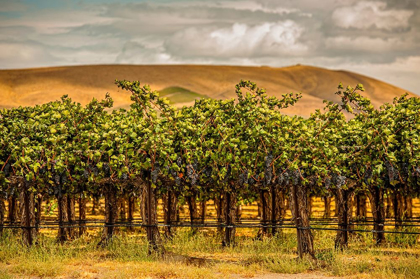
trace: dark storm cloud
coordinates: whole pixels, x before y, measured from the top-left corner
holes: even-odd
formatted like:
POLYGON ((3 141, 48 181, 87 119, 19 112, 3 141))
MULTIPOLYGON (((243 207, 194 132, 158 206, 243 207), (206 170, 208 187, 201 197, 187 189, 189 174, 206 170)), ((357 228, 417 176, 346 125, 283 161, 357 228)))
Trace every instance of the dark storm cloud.
POLYGON ((310 0, 280 1, 276 0, 188 1, 80 1, 58 1, 52 6, 45 0, 38 5, 31 1, 8 1, 0 6, 0 62, 2 68, 30 67, 53 65, 93 64, 104 63, 170 64, 183 63, 256 65, 284 66, 299 63, 331 68, 349 69, 379 78, 416 92, 420 92, 420 85, 417 78, 420 74, 420 3, 416 0, 363 1, 349 0, 332 0, 316 1, 310 0))

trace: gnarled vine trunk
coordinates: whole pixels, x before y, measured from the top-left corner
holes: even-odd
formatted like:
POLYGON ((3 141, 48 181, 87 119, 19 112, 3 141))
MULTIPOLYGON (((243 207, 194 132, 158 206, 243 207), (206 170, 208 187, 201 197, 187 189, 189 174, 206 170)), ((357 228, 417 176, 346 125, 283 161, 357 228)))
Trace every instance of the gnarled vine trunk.
POLYGON ((268 235, 268 228, 269 222, 268 218, 269 214, 269 200, 270 198, 269 191, 265 189, 260 191, 258 206, 259 208, 258 213, 259 211, 260 223, 261 227, 259 230, 258 234, 258 238, 262 238, 268 235))
POLYGON ((79 232, 78 231, 79 237, 86 233, 86 207, 88 199, 82 194, 80 194, 80 196, 78 199, 79 214, 78 218, 79 232))
POLYGON ((115 225, 118 219, 118 200, 116 190, 112 182, 109 181, 104 184, 105 209, 105 225, 103 231, 101 240, 99 244, 103 246, 107 244, 112 238, 116 230, 115 225))
POLYGON ((237 201, 236 194, 229 191, 226 191, 224 195, 224 199, 225 229, 225 233, 224 238, 222 244, 224 246, 231 246, 235 241, 236 227, 235 229, 236 221, 236 209, 237 201))
POLYGON ((177 198, 173 191, 169 191, 165 194, 164 194, 162 198, 164 206, 163 205, 164 211, 164 219, 165 225, 167 225, 164 229, 165 237, 170 238, 172 238, 175 230, 175 228, 170 226, 177 222, 177 202, 178 204, 177 198))
POLYGON ((193 233, 195 233, 199 230, 197 229, 199 228, 195 227, 199 221, 199 214, 197 205, 196 194, 194 193, 187 197, 187 202, 189 210, 190 219, 190 223, 192 227, 191 229, 193 233))
POLYGON ((329 196, 323 196, 322 199, 324 203, 324 213, 323 218, 329 219, 331 216, 331 197, 329 196))
POLYGON ((206 200, 202 200, 201 202, 200 200, 200 215, 199 213, 200 217, 199 217, 200 219, 200 223, 203 224, 205 223, 205 220, 207 212, 207 205, 206 200))
POLYGON ((369 195, 371 203, 373 219, 374 219, 374 231, 375 229, 374 237, 377 245, 384 243, 385 241, 385 234, 383 233, 384 227, 384 223, 385 219, 384 196, 383 189, 379 187, 375 186, 371 186, 369 187, 370 193, 370 195, 369 195))
POLYGON ((335 242, 335 249, 343 249, 348 246, 349 222, 351 218, 352 196, 353 194, 351 190, 336 189, 336 205, 338 208, 338 226, 339 230, 337 232, 335 242))
POLYGON ((8 209, 7 220, 11 226, 15 225, 17 223, 18 217, 18 209, 19 211, 18 201, 16 197, 15 196, 11 196, 8 200, 8 209))
POLYGON ((67 196, 67 219, 68 223, 67 227, 67 231, 69 239, 74 239, 76 235, 75 232, 76 230, 74 226, 76 225, 75 218, 76 220, 75 211, 75 200, 73 197, 67 196))
POLYGON ((94 195, 92 198, 92 207, 91 214, 94 215, 98 214, 100 210, 100 196, 98 195, 94 195))
POLYGON ((58 220, 59 226, 58 231, 58 235, 57 237, 59 242, 62 243, 68 240, 68 231, 66 227, 68 223, 68 216, 67 212, 68 208, 67 203, 67 197, 60 195, 57 197, 58 209, 58 220))
POLYGON ((356 216, 356 220, 363 221, 361 220, 366 220, 367 216, 367 206, 366 195, 363 193, 358 193, 355 197, 356 216))
POLYGON ((401 228, 403 219, 404 219, 404 199, 401 193, 397 190, 393 192, 392 199, 393 197, 392 202, 394 214, 395 222, 395 228, 397 229, 401 228))
POLYGON ((119 219, 121 222, 125 222, 127 218, 126 205, 126 198, 124 197, 120 197, 118 200, 119 215, 119 219))
POLYGON ((29 191, 29 183, 23 179, 20 183, 20 198, 19 196, 20 202, 21 226, 23 230, 22 233, 22 239, 24 244, 30 246, 36 243, 37 232, 35 228, 36 223, 35 212, 35 200, 34 193, 29 191))
POLYGON ((132 228, 131 226, 133 223, 134 217, 134 213, 136 209, 135 205, 136 201, 136 198, 133 196, 129 196, 128 199, 128 215, 127 220, 130 226, 129 228, 127 229, 132 230, 133 230, 133 226, 132 228))
POLYGON ((309 209, 309 190, 307 186, 303 185, 292 185, 291 188, 290 203, 290 207, 295 224, 297 229, 298 249, 298 254, 301 259, 304 255, 308 255, 315 259, 315 254, 313 242, 313 236, 312 232, 309 228, 310 226, 310 222, 309 218, 310 214, 309 209))
POLYGON ((404 213, 407 219, 408 218, 412 218, 413 216, 413 212, 412 199, 413 201, 412 197, 407 195, 407 196, 404 197, 404 213))
MULTIPOLYGON (((272 185, 269 190, 263 190, 260 195, 260 200, 259 204, 261 204, 260 215, 261 224, 264 226, 271 226, 271 234, 274 235, 280 230, 275 226, 280 226, 283 224, 283 220, 286 213, 285 198, 284 189, 278 185, 272 185)), ((270 231, 267 227, 265 231, 263 227, 259 232, 258 236, 266 235, 270 231)))
POLYGON ((157 215, 157 207, 158 203, 155 191, 157 191, 151 187, 151 183, 148 179, 142 186, 143 186, 141 197, 141 212, 143 224, 146 227, 148 244, 148 251, 150 255, 153 252, 164 252, 163 247, 161 241, 159 230, 157 226, 158 222, 157 215))
POLYGON ((36 194, 35 205, 35 214, 36 230, 38 234, 39 232, 39 226, 41 221, 42 211, 42 204, 43 198, 42 194, 38 194, 37 196, 36 194))
POLYGON ((217 230, 219 234, 223 232, 223 228, 221 226, 224 222, 225 217, 224 210, 224 197, 222 196, 218 196, 220 197, 215 197, 214 201, 216 212, 218 228, 217 230))

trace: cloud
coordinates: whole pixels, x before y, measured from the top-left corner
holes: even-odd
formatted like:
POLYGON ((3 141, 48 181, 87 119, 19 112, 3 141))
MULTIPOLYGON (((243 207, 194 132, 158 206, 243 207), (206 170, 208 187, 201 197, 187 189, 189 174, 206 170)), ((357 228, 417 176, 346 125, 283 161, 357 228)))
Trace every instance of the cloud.
POLYGON ((419 79, 412 74, 418 72, 414 67, 419 55, 420 43, 420 5, 418 0, 391 0, 371 1, 349 0, 325 0, 321 1, 305 0, 286 1, 270 0, 192 0, 130 1, 101 0, 89 1, 0 1, 0 68, 15 68, 58 65, 97 64, 123 63, 128 64, 197 64, 286 66, 299 63, 323 67, 355 70, 388 81, 407 89, 420 88, 419 79), (391 74, 400 77, 392 79, 391 74), (412 71, 404 71, 405 66, 412 71))
POLYGON ((210 27, 199 28, 195 27, 188 28, 177 33, 166 41, 164 45, 166 50, 170 53, 180 56, 215 57, 254 57, 284 55, 299 55, 305 53, 309 48, 298 41, 304 29, 292 21, 288 20, 280 22, 268 22, 257 25, 249 25, 241 23, 236 23, 230 26, 222 28, 210 27))
POLYGON ((115 63, 122 64, 130 64, 134 63, 139 64, 168 64, 166 63, 174 64, 177 62, 172 59, 171 55, 167 54, 160 48, 151 48, 139 43, 130 41, 125 43, 123 49, 116 58, 115 63))
POLYGON ((268 5, 264 3, 253 1, 225 1, 221 2, 208 2, 200 3, 200 5, 207 7, 214 7, 224 9, 243 10, 255 12, 259 11, 270 14, 278 14, 282 15, 285 14, 298 13, 301 11, 296 8, 287 8, 276 5, 268 5))
POLYGON ((355 52, 376 53, 380 52, 382 55, 386 52, 395 51, 403 51, 412 48, 412 42, 404 41, 398 38, 393 38, 385 39, 376 37, 376 38, 369 37, 365 36, 355 37, 354 38, 342 36, 332 37, 326 39, 325 44, 328 49, 341 50, 339 51, 355 52))
POLYGON ((348 28, 365 29, 373 27, 390 31, 406 29, 409 27, 409 18, 413 15, 413 11, 392 9, 387 9, 387 3, 376 1, 377 2, 363 1, 358 3, 354 6, 347 6, 338 8, 333 12, 332 17, 333 22, 338 26, 344 28, 348 28))
POLYGON ((36 43, 27 42, 25 43, 16 43, 0 42, 0 60, 4 66, 7 65, 13 65, 13 68, 24 68, 44 66, 50 65, 52 61, 57 60, 57 58, 50 54, 43 46, 36 43))

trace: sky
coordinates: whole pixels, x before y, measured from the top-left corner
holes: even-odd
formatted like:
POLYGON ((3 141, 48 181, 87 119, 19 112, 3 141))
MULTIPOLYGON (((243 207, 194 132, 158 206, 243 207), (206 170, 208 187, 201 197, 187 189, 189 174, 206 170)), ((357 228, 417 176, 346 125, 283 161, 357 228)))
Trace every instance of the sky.
POLYGON ((115 1, 105 0, 0 0, 0 69, 8 69, 51 66, 96 64, 190 64, 272 66, 279 67, 300 64, 353 71, 385 81, 420 95, 420 0, 394 0, 372 1, 340 0, 230 0, 226 1, 196 0, 115 1))

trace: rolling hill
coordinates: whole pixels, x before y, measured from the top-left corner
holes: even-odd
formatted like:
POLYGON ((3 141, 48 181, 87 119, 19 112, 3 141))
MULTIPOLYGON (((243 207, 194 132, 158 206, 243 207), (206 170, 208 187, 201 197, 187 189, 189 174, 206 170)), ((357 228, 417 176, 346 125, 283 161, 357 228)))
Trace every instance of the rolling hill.
POLYGON ((114 79, 138 80, 144 84, 148 84, 154 89, 160 91, 162 96, 166 96, 170 101, 178 106, 190 104, 197 98, 233 98, 235 94, 235 84, 242 79, 248 79, 267 89, 269 95, 280 97, 283 93, 296 92, 302 92, 303 98, 292 108, 288 109, 286 113, 307 116, 315 109, 323 107, 323 99, 336 100, 334 93, 339 82, 346 86, 354 86, 358 83, 362 83, 366 90, 364 94, 370 98, 376 107, 386 102, 391 102, 394 97, 404 94, 405 90, 375 79, 347 71, 336 71, 316 67, 299 65, 280 68, 260 67, 223 66, 180 65, 93 65, 89 66, 74 66, 10 70, 0 70, 0 107, 5 108, 38 104, 58 99, 66 93, 74 100, 83 104, 94 98, 103 98, 106 92, 110 93, 114 100, 114 107, 129 107, 130 101, 129 93, 123 90, 119 90, 114 83, 114 79))

